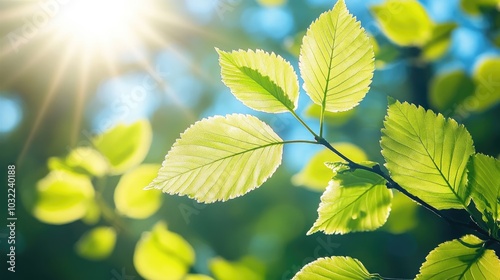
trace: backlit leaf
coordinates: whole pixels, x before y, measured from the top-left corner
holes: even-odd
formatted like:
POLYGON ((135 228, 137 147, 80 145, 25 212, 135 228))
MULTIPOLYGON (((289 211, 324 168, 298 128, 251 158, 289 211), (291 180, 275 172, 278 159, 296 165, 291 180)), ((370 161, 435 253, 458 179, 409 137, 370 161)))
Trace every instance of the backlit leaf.
POLYGON ((195 254, 193 249, 188 242, 178 234, 168 231, 165 223, 159 221, 153 228, 151 232, 147 232, 143 233, 136 246, 133 259, 136 270, 143 278, 150 279, 155 279, 176 280, 180 279, 187 274, 189 268, 194 262, 195 258, 195 254))
POLYGON ((340 280, 368 280, 383 279, 376 275, 370 274, 359 260, 349 257, 344 257, 334 256, 336 257, 324 258, 320 258, 306 265, 291 279, 294 280, 327 280, 331 279, 340 280))
POLYGON ((468 97, 464 102, 464 105, 467 110, 475 112, 482 112, 494 106, 500 102, 500 57, 491 58, 484 59, 475 67, 473 75, 473 80, 476 85, 476 89, 473 95, 468 97))
POLYGON ((79 173, 87 175, 102 176, 107 172, 109 168, 107 160, 97 151, 92 148, 88 147, 78 147, 70 152, 65 158, 59 158, 53 157, 49 158, 48 163, 49 169, 54 170, 64 170, 69 171, 75 173, 79 173))
POLYGON ((483 247, 484 242, 475 236, 471 235, 467 235, 462 238, 440 244, 437 248, 430 252, 420 269, 420 273, 417 277, 416 280, 433 279, 461 279, 465 280, 486 279, 499 279, 500 261, 493 250, 490 250, 483 247))
POLYGON ((388 0, 379 5, 372 6, 371 10, 381 29, 386 36, 395 43, 402 46, 422 46, 430 40, 433 32, 433 24, 424 7, 417 0, 388 0))
POLYGON ((314 103, 318 104, 327 111, 336 112, 349 110, 357 105, 364 97, 369 89, 374 70, 374 55, 370 39, 360 24, 348 11, 343 0, 339 0, 331 10, 322 14, 309 28, 304 38, 299 59, 301 74, 304 80, 304 89, 314 103))
POLYGON ((438 59, 445 54, 449 47, 451 43, 451 34, 453 30, 457 27, 457 23, 453 23, 446 23, 436 24, 433 28, 431 37, 427 43, 423 46, 422 51, 422 56, 425 60, 432 61, 438 59))
POLYGON ((78 241, 75 246, 75 249, 78 254, 79 255, 85 258, 93 260, 101 260, 107 258, 112 252, 115 246, 116 240, 116 231, 111 227, 97 227, 85 233, 78 241))
POLYGON ((152 130, 148 120, 141 120, 129 125, 124 124, 120 124, 103 133, 103 134, 96 137, 93 142, 95 146, 107 159, 111 167, 111 172, 115 174, 120 174, 140 164, 144 159, 149 150, 152 139, 152 130))
POLYGON ((438 209, 463 208, 469 204, 470 194, 467 188, 467 172, 466 168, 469 157, 474 153, 473 141, 470 135, 463 125, 459 125, 454 119, 446 119, 442 116, 407 103, 396 102, 389 105, 387 114, 382 131, 383 135, 381 141, 382 153, 386 161, 386 167, 390 171, 391 177, 405 189, 423 200, 438 209))
MULTIPOLYGON (((323 192, 326 188, 333 175, 332 170, 325 165, 325 162, 332 162, 343 161, 340 157, 329 150, 325 148, 314 155, 300 172, 292 177, 292 183, 295 185, 302 185, 314 190, 323 192)), ((366 161, 367 157, 363 150, 355 145, 348 143, 334 143, 333 146, 340 152, 355 162, 366 161)))
POLYGON ((215 280, 211 277, 206 275, 196 274, 188 274, 190 275, 186 275, 182 280, 215 280))
POLYGON ((86 215, 89 205, 94 197, 94 189, 90 180, 87 176, 59 170, 57 171, 52 171, 45 177, 38 182, 36 187, 37 193, 36 202, 34 208, 34 216, 45 223, 54 224, 62 224, 69 223, 82 218, 86 215))
MULTIPOLYGON (((334 112, 336 113, 325 111, 324 114, 324 122, 330 126, 337 127, 343 125, 349 121, 353 117, 355 113, 357 108, 348 111, 338 112, 334 112)), ((308 107, 306 108, 304 114, 309 117, 313 117, 319 119, 321 118, 321 106, 313 103, 308 107)))
POLYGON ((442 112, 446 112, 449 110, 453 110, 458 106, 469 96, 473 94, 475 88, 473 82, 465 72, 461 70, 457 70, 445 73, 434 76, 430 84, 429 95, 429 102, 433 107, 442 112))
POLYGON ((263 273, 262 269, 256 268, 254 262, 255 259, 249 257, 245 257, 240 260, 235 262, 231 262, 221 258, 215 258, 209 261, 209 266, 210 270, 214 276, 218 280, 232 280, 236 279, 241 280, 264 280, 265 276, 263 273))
POLYGON ((489 212, 494 221, 500 221, 500 160, 481 154, 472 155, 468 168, 469 172, 469 187, 471 190, 471 194, 477 209, 483 213, 489 212))
POLYGON ((261 185, 272 175, 281 163, 283 148, 283 141, 269 126, 253 116, 237 114, 224 116, 217 116, 201 120, 187 129, 175 143, 167 154, 158 175, 148 187, 160 189, 170 194, 188 195, 200 202, 211 203, 219 200, 223 201, 243 195, 261 185))
POLYGON ((156 176, 160 167, 159 165, 151 164, 143 164, 124 174, 120 179, 114 193, 114 200, 116 208, 120 213, 131 218, 142 219, 149 217, 157 211, 161 205, 162 199, 162 195, 160 191, 145 191, 144 189, 156 176))
POLYGON ((318 231, 322 231, 328 234, 342 234, 350 232, 375 230, 383 225, 389 216, 392 196, 392 192, 386 187, 386 180, 374 173, 362 169, 358 169, 353 171, 349 170, 337 173, 334 177, 321 197, 321 202, 318 209, 318 218, 311 229, 307 233, 308 235, 318 231))
POLYGON ((230 88, 233 95, 247 106, 255 110, 271 113, 278 113, 292 111, 297 107, 299 92, 298 78, 292 66, 280 56, 273 53, 270 54, 261 50, 254 51, 250 50, 246 51, 240 50, 229 53, 217 49, 223 82, 230 88))

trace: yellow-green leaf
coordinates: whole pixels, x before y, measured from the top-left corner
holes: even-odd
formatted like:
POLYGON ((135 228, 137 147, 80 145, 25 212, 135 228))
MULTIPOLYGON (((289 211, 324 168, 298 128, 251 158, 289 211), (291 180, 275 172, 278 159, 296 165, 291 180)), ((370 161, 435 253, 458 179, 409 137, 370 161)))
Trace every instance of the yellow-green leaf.
POLYGON ((294 280, 327 280, 331 279, 340 280, 370 280, 383 279, 383 278, 370 274, 364 266, 359 260, 349 257, 344 257, 334 256, 336 257, 324 258, 320 258, 306 265, 291 279, 294 280))
POLYGON ((75 249, 78 255, 85 258, 93 260, 101 260, 107 258, 112 252, 115 246, 116 240, 116 231, 111 227, 103 227, 105 226, 95 228, 85 233, 77 242, 75 246, 75 249))
POLYGON ((438 209, 447 209, 451 208, 460 209, 466 207, 470 200, 470 192, 467 187, 467 163, 474 150, 472 138, 464 126, 458 124, 454 119, 446 119, 441 115, 407 103, 401 103, 396 101, 389 105, 387 114, 382 131, 383 136, 381 141, 382 153, 386 161, 386 166, 394 180, 412 194, 438 209))
POLYGON ((500 160, 481 154, 477 154, 472 156, 468 166, 469 174, 469 187, 471 191, 472 198, 478 210, 484 214, 489 213, 491 216, 494 222, 500 222, 500 160))
POLYGON ((473 82, 465 72, 461 70, 457 70, 445 73, 434 76, 430 83, 429 96, 429 102, 433 107, 442 112, 446 112, 450 110, 453 110, 458 106, 469 96, 473 94, 475 88, 473 82))
MULTIPOLYGON (((325 162, 332 162, 343 161, 340 157, 329 150, 325 148, 313 156, 305 167, 297 174, 292 177, 292 183, 295 185, 302 185, 311 189, 323 192, 326 188, 333 175, 332 170, 325 165, 325 162)), ((340 152, 355 162, 367 161, 367 157, 363 150, 351 143, 334 143, 333 146, 340 152)))
POLYGON ((417 214, 418 204, 399 192, 395 192, 392 200, 390 216, 382 229, 383 229, 393 234, 402 234, 411 230, 415 228, 418 224, 418 219, 417 214))
POLYGON ((280 56, 273 53, 270 54, 261 50, 254 51, 250 50, 246 51, 240 50, 229 53, 217 49, 223 82, 230 88, 233 95, 247 106, 255 110, 271 113, 278 113, 292 111, 296 109, 299 95, 299 88, 297 76, 292 66, 280 56))
POLYGON ((281 163, 283 148, 283 141, 269 126, 255 117, 248 115, 234 114, 223 117, 217 116, 201 120, 188 128, 174 144, 166 156, 158 175, 148 187, 150 189, 155 188, 171 194, 187 195, 201 202, 209 203, 221 200, 223 201, 240 196, 262 185, 275 171, 281 163))
POLYGON ((436 248, 430 252, 420 269, 420 273, 417 277, 416 280, 435 279, 458 279, 462 280, 491 279, 499 279, 500 261, 493 250, 486 249, 482 240, 473 235, 467 235, 459 239, 442 243, 436 248))
POLYGON ((431 38, 433 30, 433 24, 424 7, 417 0, 388 0, 379 5, 372 6, 371 10, 381 29, 387 37, 395 43, 402 46, 422 46, 428 42, 431 38))
POLYGON ((346 111, 356 106, 365 96, 369 89, 374 70, 374 55, 370 39, 360 24, 348 11, 343 0, 339 0, 331 10, 322 14, 308 29, 302 45, 299 60, 300 69, 304 83, 304 89, 313 102, 321 106, 324 110, 332 112, 346 111))
POLYGON ((491 58, 484 59, 476 66, 473 75, 473 80, 476 85, 476 89, 473 95, 468 97, 464 102, 467 110, 475 112, 482 112, 494 106, 500 102, 500 57, 489 57, 491 58))
MULTIPOLYGON (((324 112, 324 122, 330 126, 335 127, 343 125, 349 121, 354 115, 356 111, 356 107, 355 109, 347 111, 333 113, 328 111, 324 112)), ((321 118, 321 106, 313 103, 308 107, 306 108, 304 113, 306 116, 313 117, 319 119, 321 118)))
POLYGON ((238 261, 232 262, 226 260, 222 258, 218 257, 210 260, 209 265, 210 270, 214 276, 218 280, 232 280, 236 279, 241 280, 264 280, 265 278, 262 268, 254 266, 259 266, 260 262, 255 265, 255 259, 249 257, 245 257, 238 261))
POLYGON ((349 232, 366 231, 374 230, 382 226, 388 218, 390 210, 392 197, 392 193, 386 186, 386 180, 378 175, 362 169, 358 169, 353 171, 349 170, 337 173, 334 177, 321 197, 321 202, 318 209, 318 218, 307 234, 312 234, 318 231, 322 231, 328 234, 344 234, 349 232))
POLYGON ((452 22, 446 23, 436 24, 433 28, 431 37, 427 43, 423 47, 422 52, 422 56, 425 60, 432 61, 438 59, 445 54, 449 47, 451 43, 451 34, 453 30, 457 27, 457 24, 452 22))
POLYGON ((36 202, 34 208, 34 216, 38 219, 46 223, 53 224, 62 224, 69 223, 84 217, 87 212, 89 204, 94 197, 94 189, 90 180, 87 176, 59 170, 57 171, 52 171, 45 177, 38 182, 36 187, 37 193, 36 202))
POLYGON ((53 157, 49 158, 48 163, 49 169, 54 170, 63 170, 70 171, 74 173, 79 173, 87 175, 102 176, 108 171, 109 167, 107 160, 97 151, 95 149, 88 147, 78 147, 70 152, 64 159, 62 158, 53 157))
POLYGON ((178 234, 168 231, 165 223, 159 221, 153 228, 151 232, 147 232, 143 233, 136 246, 133 259, 136 270, 143 278, 150 279, 155 279, 176 280, 180 279, 187 274, 189 268, 194 262, 195 258, 195 254, 193 249, 187 241, 178 234))
POLYGON ((143 161, 149 150, 152 139, 152 131, 151 126, 147 120, 141 120, 129 125, 124 124, 120 124, 103 133, 103 134, 96 137, 93 142, 98 151, 100 151, 107 159, 110 165, 110 169, 113 174, 120 174, 138 165, 143 161))
POLYGON ((211 277, 206 275, 196 274, 188 274, 190 275, 186 275, 182 280, 215 280, 211 277))
POLYGON ((162 195, 160 190, 145 191, 144 189, 156 176, 161 166, 154 164, 143 164, 125 173, 120 179, 114 193, 114 200, 116 208, 121 214, 132 218, 141 219, 147 218, 156 212, 162 204, 162 195))

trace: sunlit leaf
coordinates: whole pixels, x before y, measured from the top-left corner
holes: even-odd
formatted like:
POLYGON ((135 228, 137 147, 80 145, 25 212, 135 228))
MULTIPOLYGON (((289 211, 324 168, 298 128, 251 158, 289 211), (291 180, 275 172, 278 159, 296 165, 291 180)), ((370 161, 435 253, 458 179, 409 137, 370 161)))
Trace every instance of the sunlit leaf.
POLYGON ((90 180, 87 176, 60 170, 58 171, 52 171, 45 177, 38 182, 36 187, 37 193, 37 197, 34 209, 34 216, 45 223, 54 224, 62 224, 69 223, 84 217, 87 212, 89 204, 94 197, 94 189, 90 180))
POLYGON ((112 253, 115 246, 116 240, 116 231, 111 227, 97 227, 85 233, 77 242, 75 246, 75 249, 78 255, 85 258, 93 260, 101 260, 106 258, 112 253))
POLYGON ((187 274, 189 268, 194 262, 195 258, 195 254, 193 249, 186 240, 179 235, 167 230, 166 224, 162 222, 158 222, 153 228, 151 232, 147 232, 143 233, 136 246, 133 259, 136 270, 143 278, 150 279, 157 279, 176 280, 180 279, 187 274))
POLYGON ((82 217, 82 221, 88 225, 92 225, 96 224, 99 220, 101 216, 101 210, 99 206, 96 202, 95 200, 91 200, 87 205, 87 210, 86 215, 82 217))
POLYGON ((321 202, 318 209, 318 218, 307 234, 312 234, 318 231, 322 231, 328 234, 344 234, 350 232, 375 230, 383 225, 386 221, 389 215, 391 205, 392 193, 386 186, 386 180, 374 173, 362 169, 358 169, 353 171, 349 170, 337 173, 334 177, 321 197, 321 202))
MULTIPOLYGON (((356 111, 356 107, 355 109, 347 111, 333 113, 328 111, 324 112, 324 122, 330 126, 335 127, 343 125, 349 121, 354 115, 356 111)), ((313 117, 319 119, 321 118, 321 106, 314 103, 306 108, 304 113, 306 116, 313 117)))
POLYGON ((476 89, 473 95, 468 97, 464 102, 467 110, 475 112, 482 112, 494 106, 500 102, 500 57, 482 59, 481 61, 475 68, 473 75, 473 80, 476 85, 476 89))
POLYGON ((417 0, 388 0, 380 4, 371 7, 371 10, 381 29, 387 37, 395 43, 402 46, 422 46, 431 39, 433 28, 433 24, 424 7, 417 0))
POLYGON ((215 258, 209 261, 209 266, 210 270, 214 276, 218 280, 232 280, 236 279, 241 280, 264 280, 265 278, 262 268, 255 267, 255 259, 246 257, 239 261, 233 262, 228 261, 222 258, 215 258))
POLYGON ((489 212, 494 220, 495 221, 500 221, 500 160, 495 159, 495 158, 480 154, 477 154, 472 156, 468 166, 469 174, 469 187, 471 190, 471 195, 478 210, 484 213, 489 212))
MULTIPOLYGON (((302 185, 315 190, 323 192, 326 188, 333 175, 332 170, 325 165, 325 162, 332 162, 343 161, 340 157, 329 150, 325 148, 314 155, 300 172, 292 177, 292 183, 295 185, 302 185)), ((340 152, 355 162, 366 161, 367 157, 363 150, 354 144, 348 143, 334 143, 333 146, 340 152)))
POLYGON ((97 176, 99 177, 104 175, 108 170, 109 166, 107 160, 97 151, 92 148, 88 147, 78 147, 70 152, 64 159, 62 158, 51 157, 48 161, 48 165, 49 169, 54 170, 64 170, 69 171, 74 173, 78 173, 97 176))
POLYGON ((457 70, 445 73, 434 76, 430 84, 429 95, 429 102, 433 107, 442 112, 447 112, 448 110, 452 110, 458 106, 469 96, 473 94, 475 88, 473 82, 465 72, 461 70, 457 70))
POLYGON ((466 168, 469 157, 474 153, 473 141, 470 135, 463 125, 459 125, 454 119, 446 119, 441 115, 436 115, 431 110, 426 111, 421 107, 395 101, 389 107, 382 131, 383 135, 381 141, 382 153, 386 161, 386 167, 390 171, 391 177, 405 189, 423 200, 438 209, 463 208, 469 204, 470 194, 467 188, 467 172, 466 168))
POLYGON ((367 270, 359 260, 349 257, 336 257, 324 258, 320 258, 306 265, 291 279, 294 280, 326 280, 330 279, 343 280, 369 280, 382 279, 382 278, 369 273, 367 270))
POLYGON ((270 54, 261 50, 254 51, 250 50, 246 51, 240 50, 229 53, 217 49, 223 82, 230 88, 233 95, 247 106, 255 110, 271 113, 276 113, 292 111, 296 109, 299 95, 299 88, 297 76, 292 66, 280 56, 273 53, 270 54))
POLYGON ((393 234, 402 234, 411 230, 415 228, 418 224, 418 219, 417 214, 418 204, 411 200, 407 197, 399 192, 395 192, 392 200, 391 211, 390 215, 388 219, 383 228, 385 230, 393 234))
POLYGON ((451 43, 451 34, 453 30, 457 27, 457 24, 452 22, 446 23, 436 24, 433 28, 431 37, 427 43, 423 47, 422 52, 422 56, 425 60, 432 61, 438 59, 445 54, 449 47, 451 43))
POLYGON ((115 174, 120 174, 140 164, 144 159, 149 150, 152 139, 152 130, 148 120, 141 120, 129 125, 121 124, 118 125, 98 136, 94 140, 94 145, 107 159, 111 167, 111 172, 115 174))
POLYGON ((440 244, 437 248, 430 252, 420 269, 420 273, 417 277, 416 280, 433 279, 461 279, 465 280, 484 279, 499 279, 498 274, 500 270, 500 261, 493 250, 486 249, 483 245, 485 242, 472 235, 467 235, 462 238, 440 244))
POLYGON ((481 8, 486 7, 491 7, 500 6, 500 1, 498 0, 461 0, 460 3, 461 8, 467 13, 473 15, 477 15, 481 13, 481 8))
POLYGON ((336 112, 349 110, 357 105, 364 97, 369 89, 374 70, 374 53, 368 36, 360 24, 348 11, 343 0, 339 0, 331 10, 322 14, 308 29, 301 48, 300 59, 300 69, 304 82, 304 89, 311 98, 313 102, 321 106, 327 111, 336 112))
POLYGON ((182 280, 215 280, 211 277, 206 275, 196 274, 188 274, 190 275, 186 275, 182 280))
POLYGON ((224 201, 233 198, 243 195, 261 185, 272 175, 281 163, 283 148, 283 141, 269 126, 255 117, 248 115, 234 114, 223 117, 217 116, 201 120, 187 129, 175 143, 167 154, 158 175, 148 187, 160 189, 170 194, 176 194, 187 195, 199 201, 208 203, 220 200, 224 201))
POLYGON ((162 201, 162 195, 160 191, 147 191, 143 189, 157 176, 160 166, 155 164, 143 164, 124 174, 120 179, 114 193, 114 200, 116 208, 121 214, 132 218, 141 219, 149 217, 157 211, 161 205, 162 201))

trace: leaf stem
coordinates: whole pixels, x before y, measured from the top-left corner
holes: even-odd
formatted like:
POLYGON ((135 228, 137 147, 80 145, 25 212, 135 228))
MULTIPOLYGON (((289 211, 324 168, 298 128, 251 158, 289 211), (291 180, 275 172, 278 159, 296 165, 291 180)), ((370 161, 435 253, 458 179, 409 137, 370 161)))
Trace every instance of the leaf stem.
POLYGON ((411 199, 447 222, 452 225, 458 225, 472 230, 486 237, 490 240, 494 241, 500 244, 500 240, 494 238, 486 231, 475 223, 473 222, 465 223, 461 221, 456 220, 446 216, 439 210, 424 201, 418 197, 412 194, 402 187, 389 176, 389 175, 382 171, 379 165, 376 165, 372 167, 365 166, 357 163, 353 161, 334 148, 330 143, 320 136, 315 136, 316 142, 324 146, 333 152, 348 163, 349 167, 354 170, 359 169, 365 170, 376 174, 384 178, 387 182, 386 186, 390 189, 395 189, 397 190, 411 199))
POLYGON ((290 113, 305 127, 315 138, 315 140, 318 136, 319 137, 303 120, 294 112, 296 111, 290 110, 290 113))

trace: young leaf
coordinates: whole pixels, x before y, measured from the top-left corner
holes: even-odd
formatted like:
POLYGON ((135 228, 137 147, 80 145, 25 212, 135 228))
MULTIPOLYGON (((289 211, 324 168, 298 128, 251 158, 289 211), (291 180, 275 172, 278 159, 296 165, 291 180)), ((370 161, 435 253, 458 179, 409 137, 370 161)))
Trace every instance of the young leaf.
POLYGON ((246 51, 240 50, 229 53, 217 49, 223 82, 230 88, 233 95, 247 106, 255 110, 271 113, 278 113, 296 110, 299 94, 299 88, 297 76, 292 66, 280 56, 273 53, 270 54, 261 50, 253 51, 252 50, 246 51))
POLYGON ((384 279, 376 275, 370 274, 359 260, 349 257, 344 257, 334 256, 336 257, 324 258, 320 258, 306 265, 291 279, 294 280, 325 280, 329 279, 346 280, 367 280, 384 279))
POLYGON ((107 172, 109 167, 106 159, 97 151, 92 148, 88 147, 78 147, 70 152, 65 158, 61 158, 53 157, 49 158, 48 163, 49 169, 54 170, 64 170, 85 175, 102 176, 107 172))
POLYGON ((350 232, 375 230, 384 224, 389 215, 392 197, 392 193, 385 185, 387 181, 375 173, 360 169, 352 171, 349 170, 337 173, 333 178, 326 190, 321 197, 321 202, 317 212, 319 216, 312 228, 308 231, 308 235, 316 232, 320 230, 328 234, 344 234, 350 232))
POLYGON ((402 46, 421 46, 428 42, 432 35, 433 28, 433 24, 424 7, 417 0, 388 0, 379 5, 373 6, 371 9, 374 17, 380 25, 381 29, 387 37, 395 43, 402 46))
POLYGON ((38 182, 36 187, 37 191, 37 198, 34 210, 34 216, 38 219, 46 223, 53 224, 62 224, 69 223, 84 217, 87 212, 88 208, 94 197, 94 189, 90 180, 87 176, 59 170, 57 171, 52 171, 45 177, 38 182))
POLYGON ((124 215, 132 218, 141 219, 147 218, 156 212, 161 205, 162 199, 161 191, 144 191, 144 189, 156 176, 160 166, 155 164, 144 164, 124 174, 120 179, 114 193, 114 200, 117 211, 124 215))
POLYGON ((336 112, 349 110, 357 105, 364 97, 369 89, 374 70, 374 53, 368 36, 360 24, 348 11, 343 0, 339 0, 331 11, 323 13, 316 21, 312 23, 303 39, 299 60, 300 71, 304 81, 304 89, 314 103, 318 104, 327 111, 336 112))
POLYGON ((148 120, 142 120, 129 125, 120 124, 96 137, 93 142, 98 151, 100 151, 108 160, 113 174, 120 174, 138 165, 143 161, 149 150, 152 139, 152 130, 148 120))
POLYGON ((420 273, 417 277, 416 280, 433 279, 498 279, 498 273, 500 270, 500 261, 493 250, 483 248, 484 242, 475 236, 471 235, 467 235, 462 238, 440 244, 437 248, 430 252, 420 269, 420 273))
MULTIPOLYGON (((325 165, 325 162, 343 161, 340 157, 325 148, 314 155, 300 172, 292 177, 292 183, 295 185, 303 185, 311 189, 323 192, 327 186, 333 175, 332 170, 325 165)), ((337 150, 355 162, 366 161, 367 157, 363 150, 355 145, 348 143, 335 143, 334 145, 337 150)))
POLYGON ((217 116, 201 120, 186 130, 176 142, 166 156, 158 175, 147 188, 161 189, 170 194, 176 194, 187 195, 201 202, 209 203, 221 200, 223 201, 243 195, 261 185, 272 175, 281 163, 283 148, 283 141, 269 126, 255 117, 248 115, 234 114, 223 117, 217 116))
POLYGON ((500 160, 481 154, 477 154, 472 156, 468 166, 469 174, 469 187, 471 190, 471 195, 478 210, 483 213, 487 212, 491 214, 494 221, 496 222, 500 221, 500 160))
POLYGON ((187 241, 178 234, 168 231, 166 224, 162 222, 158 222, 153 228, 151 232, 144 232, 136 246, 133 259, 134 265, 138 273, 145 279, 180 279, 187 274, 189 268, 194 262, 195 258, 195 254, 193 249, 187 241))
POLYGON ((390 172, 393 179, 409 192, 438 209, 463 208, 469 204, 470 194, 467 188, 467 172, 466 168, 469 157, 474 153, 473 141, 470 135, 463 125, 459 125, 454 119, 446 119, 442 116, 407 103, 396 102, 389 105, 388 111, 382 131, 383 136, 381 141, 382 153, 386 161, 386 167, 390 172))
POLYGON ((78 255, 91 260, 101 260, 107 258, 112 252, 115 246, 116 240, 116 231, 111 227, 97 227, 84 234, 77 242, 75 246, 75 249, 78 255))

